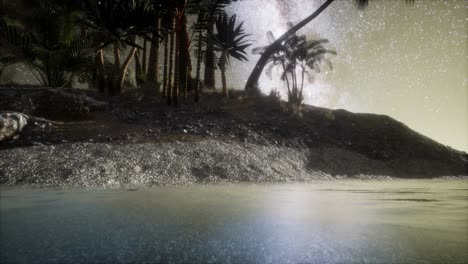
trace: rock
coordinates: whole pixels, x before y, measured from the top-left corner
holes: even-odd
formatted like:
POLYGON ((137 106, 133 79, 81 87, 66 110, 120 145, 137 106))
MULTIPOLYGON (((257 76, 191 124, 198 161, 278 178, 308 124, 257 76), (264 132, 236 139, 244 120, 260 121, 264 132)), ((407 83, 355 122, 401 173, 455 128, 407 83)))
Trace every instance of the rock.
POLYGON ((12 111, 24 113, 28 115, 44 117, 44 118, 60 120, 80 120, 88 118, 90 112, 103 110, 108 107, 108 103, 96 100, 77 90, 68 90, 48 88, 32 88, 30 89, 22 88, 9 89, 4 87, 0 87, 0 111, 12 111))
POLYGON ((0 142, 9 140, 13 139, 19 135, 23 129, 27 126, 28 122, 28 117, 22 113, 12 112, 8 112, 4 113, 0 113, 0 142))

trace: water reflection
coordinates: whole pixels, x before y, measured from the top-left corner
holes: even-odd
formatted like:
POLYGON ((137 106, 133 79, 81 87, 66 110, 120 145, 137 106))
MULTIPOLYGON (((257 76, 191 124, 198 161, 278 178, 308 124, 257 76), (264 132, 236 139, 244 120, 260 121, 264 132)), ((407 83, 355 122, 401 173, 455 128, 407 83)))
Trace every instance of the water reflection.
POLYGON ((0 262, 57 263, 92 262, 117 263, 140 262, 183 263, 410 263, 459 263, 468 259, 468 217, 466 213, 468 192, 464 190, 450 191, 468 185, 466 181, 338 181, 291 185, 201 185, 181 187, 163 187, 135 190, 58 190, 18 188, 2 188, 0 198, 0 262))

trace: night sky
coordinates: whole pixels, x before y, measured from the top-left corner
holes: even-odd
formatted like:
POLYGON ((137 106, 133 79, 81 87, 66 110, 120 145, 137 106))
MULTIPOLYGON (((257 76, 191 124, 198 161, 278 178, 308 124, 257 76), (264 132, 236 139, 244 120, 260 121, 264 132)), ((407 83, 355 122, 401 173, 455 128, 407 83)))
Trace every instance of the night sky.
MULTIPOLYGON (((460 150, 468 150, 468 89, 467 40, 468 2, 461 0, 444 1, 434 0, 416 1, 415 6, 407 5, 402 1, 373 1, 366 10, 360 11, 355 8, 351 0, 338 0, 298 34, 306 34, 312 38, 325 38, 330 40, 329 48, 337 51, 338 56, 330 58, 334 64, 334 69, 318 76, 316 81, 308 86, 306 93, 306 103, 333 108, 342 108, 356 112, 369 112, 389 115, 403 122, 415 130, 440 142, 460 150)), ((271 29, 277 37, 285 31, 287 21, 297 22, 311 13, 324 1, 298 0, 289 1, 275 0, 251 0, 240 2, 232 6, 230 12, 237 13, 240 20, 245 20, 247 32, 252 34, 253 47, 267 45, 266 32, 271 29)), ((233 75, 230 83, 238 83, 241 88, 259 57, 251 54, 247 71, 245 66, 234 62, 232 66, 233 75)), ((277 76, 271 80, 266 76, 262 76, 260 87, 267 93, 271 88, 284 89, 284 85, 277 76)))

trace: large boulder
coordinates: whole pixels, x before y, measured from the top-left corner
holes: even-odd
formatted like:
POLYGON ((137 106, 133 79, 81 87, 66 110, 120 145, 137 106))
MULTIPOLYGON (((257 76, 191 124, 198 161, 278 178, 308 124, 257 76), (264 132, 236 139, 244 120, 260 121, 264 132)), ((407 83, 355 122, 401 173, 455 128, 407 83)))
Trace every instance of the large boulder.
POLYGON ((16 138, 27 125, 28 123, 28 117, 22 113, 10 112, 6 112, 4 113, 0 113, 0 142, 5 141, 16 138))

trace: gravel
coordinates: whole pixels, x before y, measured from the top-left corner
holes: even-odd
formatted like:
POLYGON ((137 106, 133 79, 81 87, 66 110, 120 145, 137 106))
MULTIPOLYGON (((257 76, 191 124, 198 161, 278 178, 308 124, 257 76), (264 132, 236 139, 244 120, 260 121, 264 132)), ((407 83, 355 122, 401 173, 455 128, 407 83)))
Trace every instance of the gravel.
POLYGON ((336 167, 335 161, 326 157, 333 155, 343 158, 343 164, 340 165, 343 170, 355 171, 352 167, 360 166, 373 167, 383 170, 387 169, 384 163, 370 160, 359 154, 337 149, 300 149, 272 146, 262 146, 254 144, 208 140, 196 142, 186 142, 127 144, 121 145, 117 144, 69 143, 51 146, 43 145, 24 148, 17 148, 0 151, 0 184, 14 185, 19 184, 38 184, 48 186, 57 186, 64 185, 94 187, 115 187, 189 184, 198 182, 205 183, 225 181, 230 182, 302 182, 317 179, 330 179, 332 175, 324 172, 328 167, 336 167), (312 166, 314 161, 319 162, 320 168, 312 166))

